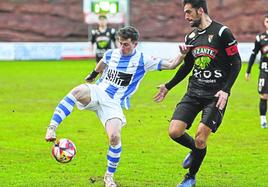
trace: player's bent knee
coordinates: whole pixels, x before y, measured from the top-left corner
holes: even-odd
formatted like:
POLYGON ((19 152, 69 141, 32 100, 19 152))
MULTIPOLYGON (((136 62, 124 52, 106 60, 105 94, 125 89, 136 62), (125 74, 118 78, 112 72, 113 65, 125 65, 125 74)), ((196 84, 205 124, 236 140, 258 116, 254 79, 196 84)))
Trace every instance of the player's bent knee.
POLYGON ((184 134, 184 130, 182 133, 179 129, 173 128, 169 128, 169 131, 168 132, 171 139, 175 139, 182 136, 184 134))
POLYGON ((175 139, 181 136, 182 134, 179 133, 173 129, 169 129, 169 132, 168 132, 171 139, 175 139))
POLYGON ((170 125, 168 133, 169 133, 170 138, 174 139, 179 137, 183 135, 185 131, 187 125, 185 124, 180 124, 177 120, 176 122, 172 121, 170 125))
POLYGON ((85 105, 87 105, 90 101, 91 100, 90 95, 90 90, 87 86, 83 84, 84 85, 80 85, 76 87, 72 90, 71 89, 71 93, 77 100, 77 101, 85 105))
POLYGON ((83 86, 84 85, 80 85, 72 89, 70 93, 77 99, 81 98, 82 93, 84 89, 83 86))

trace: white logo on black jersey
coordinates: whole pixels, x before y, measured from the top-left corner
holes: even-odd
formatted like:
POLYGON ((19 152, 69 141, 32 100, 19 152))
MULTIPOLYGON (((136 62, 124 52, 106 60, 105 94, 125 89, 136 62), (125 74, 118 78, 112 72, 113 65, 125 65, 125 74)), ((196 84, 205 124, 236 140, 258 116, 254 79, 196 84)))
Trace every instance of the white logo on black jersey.
POLYGON ((189 35, 189 39, 191 39, 195 37, 197 35, 193 32, 189 35))
POLYGON ((208 42, 211 43, 214 36, 215 35, 208 35, 208 42))

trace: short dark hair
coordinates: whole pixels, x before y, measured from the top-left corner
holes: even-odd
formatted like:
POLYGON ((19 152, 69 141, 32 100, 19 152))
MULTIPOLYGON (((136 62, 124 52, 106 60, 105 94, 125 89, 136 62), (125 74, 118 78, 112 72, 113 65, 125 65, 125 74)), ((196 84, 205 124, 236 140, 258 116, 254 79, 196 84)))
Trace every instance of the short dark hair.
POLYGON ((124 27, 120 29, 119 30, 117 33, 117 37, 119 37, 125 40, 129 39, 130 37, 131 41, 135 41, 134 42, 139 40, 139 33, 137 29, 131 26, 127 26, 125 27, 124 27))
POLYGON ((183 5, 185 6, 187 4, 191 4, 193 8, 197 9, 199 8, 203 8, 204 11, 207 15, 208 13, 208 9, 206 0, 183 0, 183 5))
POLYGON ((264 17, 264 18, 268 18, 268 12, 264 17))

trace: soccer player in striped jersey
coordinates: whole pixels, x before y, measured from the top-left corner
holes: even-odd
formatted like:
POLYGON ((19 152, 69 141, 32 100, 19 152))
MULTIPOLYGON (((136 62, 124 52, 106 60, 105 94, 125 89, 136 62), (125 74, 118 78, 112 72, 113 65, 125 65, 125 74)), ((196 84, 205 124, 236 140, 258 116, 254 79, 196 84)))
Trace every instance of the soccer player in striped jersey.
POLYGON ((259 66, 260 71, 259 75, 258 86, 258 91, 260 95, 260 101, 259 106, 260 118, 261 128, 267 128, 267 123, 266 114, 267 110, 268 90, 268 14, 266 14, 264 20, 265 32, 261 33, 256 36, 255 45, 251 55, 248 63, 248 67, 245 75, 245 79, 248 80, 250 79, 250 74, 252 66, 256 58, 256 56, 261 50, 261 58, 259 66))
POLYGON ((122 108, 130 109, 130 98, 138 88, 139 84, 146 72, 151 71, 158 70, 175 69, 183 60, 188 51, 191 46, 180 45, 180 49, 181 53, 173 59, 165 59, 150 57, 137 50, 136 47, 138 43, 139 33, 134 27, 128 26, 118 30, 119 49, 111 49, 106 52, 103 57, 97 65, 94 71, 85 78, 88 83, 77 86, 59 103, 55 110, 48 128, 45 139, 48 141, 54 141, 56 138, 55 130, 59 125, 72 111, 75 104, 81 110, 85 109, 95 111, 98 117, 104 126, 109 139, 109 145, 107 157, 108 166, 104 177, 105 187, 115 187, 116 185, 113 179, 113 176, 119 163, 121 151, 122 151, 121 136, 121 128, 126 122, 126 121, 122 108), (91 84, 100 72, 103 72, 101 76, 95 84, 91 84))
POLYGON ((207 148, 207 140, 211 132, 215 133, 219 127, 222 121, 231 89, 238 75, 241 68, 241 61, 237 46, 237 42, 233 36, 229 28, 211 19, 208 14, 206 0, 183 0, 185 18, 194 29, 186 37, 186 44, 194 45, 186 56, 184 62, 180 67, 175 76, 167 84, 159 86, 159 92, 155 97, 155 101, 159 102, 163 100, 167 93, 171 89, 186 77, 193 68, 192 74, 189 79, 188 90, 176 107, 171 120, 169 130, 169 134, 172 139, 179 144, 190 149, 190 153, 186 157, 183 163, 183 168, 190 169, 178 187, 193 187, 196 183, 195 177, 205 157, 207 148), (190 128, 197 115, 202 111, 201 119, 194 139, 185 131, 190 128))

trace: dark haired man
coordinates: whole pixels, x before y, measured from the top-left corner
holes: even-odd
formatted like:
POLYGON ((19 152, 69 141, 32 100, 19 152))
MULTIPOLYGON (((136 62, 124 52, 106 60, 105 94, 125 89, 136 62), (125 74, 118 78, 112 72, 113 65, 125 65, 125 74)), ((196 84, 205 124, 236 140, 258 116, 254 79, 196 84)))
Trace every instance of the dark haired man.
POLYGON ((173 114, 169 129, 169 135, 174 141, 192 150, 184 160, 183 167, 189 170, 184 179, 178 186, 181 187, 188 187, 195 186, 196 182, 195 177, 199 169, 206 154, 207 140, 211 132, 215 133, 220 125, 222 121, 228 98, 232 87, 236 79, 241 68, 241 61, 237 46, 237 42, 228 28, 217 22, 212 20, 209 16, 207 7, 206 0, 183 0, 185 19, 190 23, 191 27, 196 27, 186 37, 185 43, 189 45, 193 45, 190 52, 186 55, 184 62, 180 67, 173 79, 164 85, 159 86, 159 92, 155 97, 155 101, 159 102, 163 100, 167 93, 172 88, 187 76, 193 68, 192 74, 189 79, 188 90, 182 99, 178 104, 173 114), (194 139, 186 133, 186 129, 189 129, 197 115, 202 110, 201 120, 194 139))
POLYGON ((261 128, 267 128, 267 124, 266 115, 267 109, 268 89, 268 14, 266 14, 264 18, 264 24, 266 31, 256 36, 255 45, 251 55, 248 63, 248 67, 245 75, 245 79, 248 80, 250 79, 250 74, 252 66, 254 62, 259 51, 261 51, 261 58, 259 66, 260 71, 259 76, 258 87, 258 91, 260 95, 260 101, 259 105, 260 119, 261 128))
POLYGON ((58 126, 72 111, 75 103, 80 110, 90 110, 95 112, 102 123, 105 129, 109 139, 109 145, 107 157, 108 166, 104 177, 105 187, 116 187, 116 184, 113 179, 113 176, 119 163, 121 151, 121 128, 125 125, 126 120, 121 107, 128 109, 130 106, 130 97, 136 91, 141 80, 148 71, 171 69, 176 68, 182 61, 185 55, 189 51, 188 47, 184 45, 180 46, 181 53, 175 59, 166 60, 150 57, 137 50, 136 47, 138 43, 139 33, 134 27, 128 26, 120 29, 117 34, 118 38, 119 48, 115 49, 111 49, 106 52, 103 57, 98 63, 94 71, 85 78, 88 83, 77 86, 59 103, 55 110, 53 115, 45 137, 46 141, 54 141, 56 137, 55 131, 58 126), (101 76, 97 81, 96 84, 88 84, 96 78, 99 72, 103 72, 101 76))
POLYGON ((107 17, 104 15, 100 15, 98 19, 99 19, 98 24, 98 28, 96 29, 91 30, 91 42, 95 50, 96 54, 96 63, 98 63, 102 58, 104 54, 108 49, 112 49, 116 44, 116 30, 113 28, 108 28, 107 21, 107 17))

